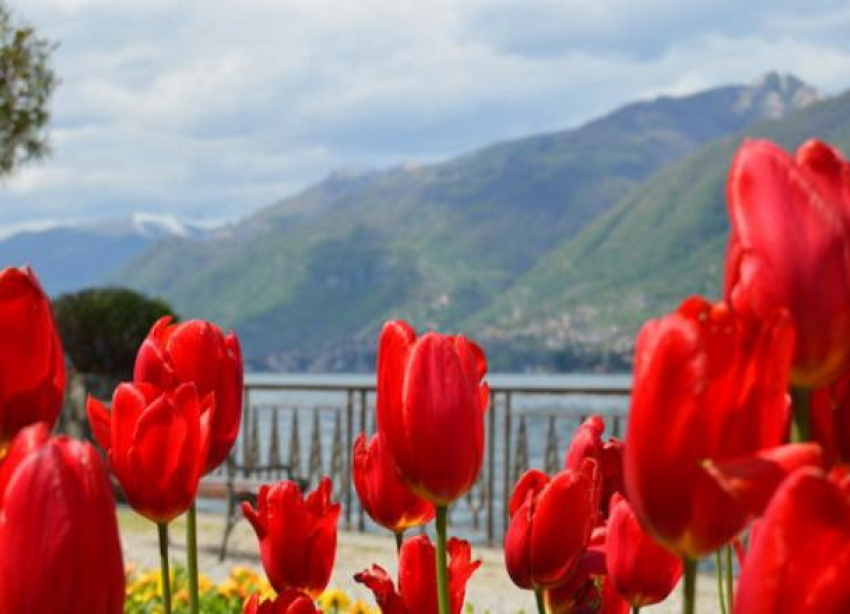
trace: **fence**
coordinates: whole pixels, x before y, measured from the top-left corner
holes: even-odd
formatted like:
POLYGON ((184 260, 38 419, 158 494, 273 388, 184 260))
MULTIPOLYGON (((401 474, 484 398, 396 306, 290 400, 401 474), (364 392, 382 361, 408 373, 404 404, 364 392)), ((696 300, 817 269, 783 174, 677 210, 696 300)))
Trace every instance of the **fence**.
MULTIPOLYGON (((207 478, 207 487, 226 479, 226 471, 236 471, 245 479, 273 481, 294 475, 313 488, 323 474, 333 479, 335 497, 343 504, 342 523, 345 529, 363 531, 375 528, 360 506, 350 478, 351 452, 354 440, 360 432, 373 433, 375 428, 375 386, 368 378, 322 377, 286 378, 256 375, 246 377, 243 425, 228 469, 224 467, 207 478)), ((467 495, 452 506, 450 520, 454 533, 480 543, 499 544, 506 528, 506 510, 514 481, 529 467, 537 467, 551 473, 559 469, 573 432, 589 414, 598 413, 605 417, 608 436, 621 436, 624 430, 629 391, 628 383, 607 381, 585 382, 565 381, 558 384, 553 377, 544 383, 516 383, 518 378, 491 376, 491 403, 486 418, 486 443, 483 466, 477 482, 467 495)))

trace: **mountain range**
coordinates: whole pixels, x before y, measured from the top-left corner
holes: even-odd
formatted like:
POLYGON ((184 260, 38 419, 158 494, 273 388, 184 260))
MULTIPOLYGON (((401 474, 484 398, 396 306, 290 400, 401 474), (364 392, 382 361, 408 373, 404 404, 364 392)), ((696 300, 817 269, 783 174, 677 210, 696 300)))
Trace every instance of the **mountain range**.
POLYGON ((722 188, 731 155, 744 135, 770 137, 791 148, 810 136, 821 136, 850 152, 850 96, 823 98, 795 77, 769 74, 753 84, 720 87, 688 96, 659 98, 628 105, 577 128, 500 143, 433 165, 409 164, 369 173, 337 173, 234 224, 193 236, 173 237, 142 248, 99 280, 127 285, 168 299, 184 317, 207 317, 239 332, 252 367, 294 370, 371 369, 377 331, 384 320, 402 316, 421 330, 464 331, 483 342, 494 370, 600 368, 625 368, 633 335, 641 320, 669 309, 690 292, 717 295, 727 230, 722 188))
POLYGON ((33 267, 46 291, 53 296, 92 286, 105 284, 111 275, 135 256, 163 240, 171 238, 199 239, 206 231, 203 227, 182 222, 171 216, 137 213, 127 218, 112 218, 90 223, 58 222, 17 229, 6 229, 0 237, 0 262, 5 266, 26 263, 33 267))

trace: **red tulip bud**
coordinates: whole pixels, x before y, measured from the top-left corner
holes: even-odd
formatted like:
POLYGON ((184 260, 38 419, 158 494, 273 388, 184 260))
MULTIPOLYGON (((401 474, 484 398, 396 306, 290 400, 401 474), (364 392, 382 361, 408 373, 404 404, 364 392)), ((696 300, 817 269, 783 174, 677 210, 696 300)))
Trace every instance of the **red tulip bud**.
POLYGON ((23 429, 12 442, 9 455, 0 468, 0 613, 120 614, 123 610, 125 579, 114 502, 105 466, 91 445, 64 437, 49 438, 47 424, 42 423, 23 429))
POLYGON ((575 570, 588 544, 598 513, 598 465, 593 459, 585 458, 579 470, 567 469, 551 478, 537 470, 530 470, 518 481, 510 501, 509 512, 511 519, 505 538, 505 558, 508 571, 515 584, 527 589, 559 586, 575 570))
POLYGON ((791 381, 796 386, 810 388, 826 385, 850 368, 850 261, 850 166, 838 152, 823 142, 813 140, 804 144, 793 158, 768 140, 747 140, 740 148, 732 164, 727 189, 729 215, 732 227, 729 245, 725 286, 726 297, 737 311, 762 319, 781 308, 790 312, 797 334, 791 381))
POLYGON ((788 316, 781 311, 761 322, 734 313, 723 303, 711 304, 697 297, 685 301, 677 312, 645 324, 637 339, 634 381, 625 451, 625 475, 628 498, 643 526, 677 554, 695 559, 722 546, 743 529, 751 513, 744 503, 722 488, 708 472, 706 464, 741 459, 781 444, 787 432, 789 415, 788 381, 794 334, 788 316))
POLYGON ((25 426, 43 421, 51 426, 55 423, 62 405, 65 383, 65 359, 61 343, 55 324, 50 303, 33 272, 28 268, 8 268, 0 271, 0 458, 6 444, 25 426))
POLYGON ((475 482, 482 464, 484 447, 484 415, 488 405, 489 389, 482 381, 486 373, 486 362, 483 352, 476 344, 461 336, 453 337, 430 333, 418 338, 405 322, 395 321, 386 324, 381 332, 378 356, 377 413, 379 435, 395 460, 402 480, 418 495, 437 505, 447 505, 467 492, 475 482))
POLYGON ((633 607, 641 607, 661 602, 668 597, 678 582, 682 574, 682 566, 680 558, 659 544, 650 536, 644 532, 628 502, 620 495, 614 495, 612 502, 607 534, 606 562, 608 574, 617 590, 633 607))
POLYGON ((353 451, 352 470, 354 484, 362 505, 373 520, 394 533, 427 523, 434 518, 435 510, 431 503, 413 494, 399 477, 393 460, 377 435, 372 436, 367 445, 365 435, 361 434, 355 442, 353 451))
POLYGON ((200 319, 171 325, 171 318, 167 316, 156 322, 139 349, 134 370, 134 381, 153 384, 159 388, 169 390, 189 381, 194 384, 201 398, 213 393, 216 402, 203 410, 210 412, 210 445, 204 461, 204 475, 220 465, 227 457, 238 435, 242 416, 243 388, 243 364, 238 339, 232 333, 225 336, 217 326, 200 319))
POLYGON ((202 466, 209 444, 209 411, 214 401, 212 395, 199 400, 194 384, 184 384, 172 391, 163 391, 149 384, 133 384, 123 383, 114 392, 111 411, 96 399, 90 397, 86 406, 92 430, 101 447, 107 451, 110 464, 124 491, 131 506, 140 514, 157 523, 167 523, 188 510, 195 498, 201 476, 202 466))

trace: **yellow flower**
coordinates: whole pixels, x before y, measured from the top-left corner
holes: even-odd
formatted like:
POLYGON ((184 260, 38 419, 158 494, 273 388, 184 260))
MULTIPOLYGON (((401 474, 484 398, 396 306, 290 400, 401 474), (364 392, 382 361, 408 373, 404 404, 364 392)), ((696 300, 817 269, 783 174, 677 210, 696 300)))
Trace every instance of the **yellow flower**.
POLYGON ((202 592, 206 592, 212 589, 214 585, 210 578, 202 574, 199 577, 199 590, 202 592))
POLYGON ((332 589, 322 593, 318 600, 321 609, 325 612, 339 612, 348 607, 351 602, 346 593, 339 589, 332 589))
POLYGON ((221 583, 218 587, 218 593, 227 598, 236 597, 234 596, 245 597, 245 592, 238 582, 231 578, 221 583))
POLYGON ((346 614, 379 614, 379 609, 371 607, 362 600, 358 600, 351 605, 346 614))

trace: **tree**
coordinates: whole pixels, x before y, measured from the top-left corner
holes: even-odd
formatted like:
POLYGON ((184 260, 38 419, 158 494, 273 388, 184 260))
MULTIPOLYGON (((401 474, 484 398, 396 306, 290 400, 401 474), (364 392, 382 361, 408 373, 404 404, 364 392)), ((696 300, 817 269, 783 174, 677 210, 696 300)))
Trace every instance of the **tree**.
POLYGON ((53 302, 54 312, 60 332, 64 349, 76 371, 88 375, 95 375, 122 380, 131 379, 137 350, 155 321, 163 316, 175 314, 172 309, 165 301, 149 298, 131 290, 119 288, 95 288, 61 296, 53 302))
POLYGON ((50 65, 50 57, 55 45, 38 35, 33 28, 15 21, 4 2, 0 0, 0 177, 8 175, 20 165, 43 157, 50 152, 45 127, 49 118, 48 102, 57 82, 55 75, 50 65))

